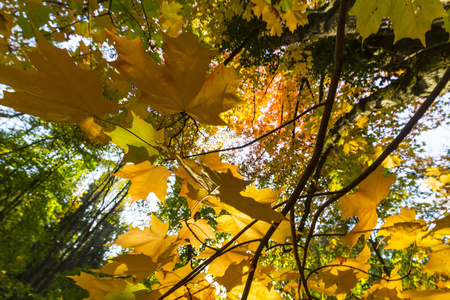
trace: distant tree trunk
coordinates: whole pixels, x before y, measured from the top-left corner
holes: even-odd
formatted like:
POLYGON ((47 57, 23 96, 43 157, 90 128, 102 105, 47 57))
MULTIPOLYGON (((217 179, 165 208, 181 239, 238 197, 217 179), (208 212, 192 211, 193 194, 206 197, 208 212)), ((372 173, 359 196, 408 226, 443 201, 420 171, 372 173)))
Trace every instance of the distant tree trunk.
POLYGON ((118 231, 118 215, 129 188, 129 184, 124 185, 117 193, 112 193, 118 180, 113 174, 122 166, 118 165, 113 171, 108 174, 97 184, 92 184, 87 194, 82 197, 83 204, 75 211, 68 213, 53 227, 49 229, 50 238, 43 242, 36 242, 33 246, 37 253, 46 253, 26 267, 18 279, 26 283, 36 292, 43 295, 47 292, 49 286, 58 274, 71 269, 88 265, 93 268, 98 268, 103 260, 105 251, 104 244, 109 242, 118 231), (100 205, 108 199, 107 205, 100 205), (73 236, 79 236, 74 241, 73 236))

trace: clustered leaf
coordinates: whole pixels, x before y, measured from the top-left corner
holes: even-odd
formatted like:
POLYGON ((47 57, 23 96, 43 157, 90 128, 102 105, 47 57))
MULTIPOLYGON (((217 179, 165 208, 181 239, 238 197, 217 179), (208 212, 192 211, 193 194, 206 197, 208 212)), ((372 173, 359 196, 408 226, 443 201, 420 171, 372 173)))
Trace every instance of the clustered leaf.
POLYGON ((442 4, 439 0, 394 0, 390 1, 378 0, 358 0, 348 14, 357 16, 357 22, 356 31, 360 33, 364 40, 372 34, 377 33, 381 23, 384 18, 389 18, 392 23, 395 36, 394 43, 404 38, 419 39, 424 46, 426 46, 425 33, 431 29, 432 22, 436 19, 448 16, 442 4))

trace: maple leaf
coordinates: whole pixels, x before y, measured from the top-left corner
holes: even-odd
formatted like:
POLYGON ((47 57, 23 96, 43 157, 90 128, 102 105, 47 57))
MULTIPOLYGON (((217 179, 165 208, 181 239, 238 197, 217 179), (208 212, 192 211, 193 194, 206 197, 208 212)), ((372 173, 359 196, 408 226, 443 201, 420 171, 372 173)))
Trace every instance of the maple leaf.
POLYGON ((112 138, 112 142, 124 149, 130 160, 142 160, 142 152, 136 151, 141 147, 145 148, 147 152, 144 157, 153 162, 159 154, 158 150, 156 148, 158 142, 163 142, 164 138, 164 134, 163 130, 157 131, 153 128, 153 126, 132 113, 133 117, 133 123, 131 129, 126 129, 122 127, 116 126, 115 130, 105 133, 112 138), (130 146, 136 147, 132 150, 130 150, 130 146), (130 151, 133 153, 128 153, 130 151))
MULTIPOLYGON (((216 219, 218 224, 216 231, 219 232, 227 232, 236 235, 245 227, 253 221, 249 216, 239 211, 225 205, 225 209, 230 213, 227 215, 221 215, 216 219)), ((252 240, 261 239, 268 230, 270 229, 271 225, 265 222, 258 222, 243 233, 237 240, 240 243, 252 240)), ((289 221, 282 221, 272 236, 271 239, 280 244, 284 244, 287 237, 291 236, 290 225, 289 221)), ((249 250, 254 251, 258 244, 256 243, 249 244, 249 250)))
POLYGON ((1 39, 5 41, 9 38, 11 34, 11 29, 16 25, 13 23, 12 16, 9 14, 0 12, 0 34, 3 35, 3 38, 0 38, 1 39))
POLYGON ((436 236, 450 235, 450 215, 448 215, 440 219, 434 221, 435 225, 436 224, 434 228, 429 231, 426 235, 427 236, 433 234, 436 236))
POLYGON ((211 239, 215 239, 214 229, 209 225, 207 220, 201 219, 199 220, 189 219, 181 222, 183 225, 178 234, 180 239, 189 239, 190 243, 191 244, 198 249, 202 244, 206 238, 211 239))
POLYGON ((218 153, 208 153, 210 154, 203 155, 200 157, 200 161, 202 165, 203 164, 207 166, 211 169, 218 172, 225 172, 225 173, 229 170, 232 172, 233 176, 239 179, 242 179, 242 175, 238 173, 237 168, 238 170, 238 165, 232 165, 221 161, 218 153))
POLYGON ((450 291, 446 290, 408 290, 402 292, 402 296, 405 298, 409 299, 422 300, 448 300, 450 297, 450 291))
POLYGON ((351 232, 346 235, 343 240, 343 245, 353 247, 361 235, 370 235, 370 232, 376 225, 378 217, 376 210, 377 205, 386 197, 394 180, 394 176, 393 174, 386 178, 383 175, 383 168, 380 166, 364 180, 359 184, 358 192, 352 195, 345 195, 339 200, 338 205, 342 211, 342 219, 347 219, 356 216, 360 219, 351 232))
POLYGON ((357 16, 357 21, 356 30, 362 37, 362 41, 372 34, 377 33, 380 26, 381 21, 389 14, 390 2, 381 0, 357 0, 352 8, 347 14, 357 16))
POLYGON ((142 254, 125 254, 120 256, 113 258, 113 262, 106 264, 103 268, 99 269, 92 270, 90 271, 116 276, 128 276, 132 275, 136 278, 136 282, 140 282, 155 272, 162 264, 157 261, 155 262, 152 258, 146 255, 142 254))
POLYGON ((241 192, 250 183, 234 176, 233 169, 226 167, 227 173, 220 172, 216 172, 205 165, 201 166, 195 163, 191 160, 185 160, 178 157, 178 161, 186 172, 183 176, 188 180, 185 186, 188 191, 187 196, 191 199, 201 200, 211 196, 218 199, 225 204, 229 205, 255 219, 261 220, 270 224, 273 222, 280 222, 287 219, 283 215, 273 210, 269 203, 260 203, 249 197, 242 196, 241 192), (194 190, 189 190, 189 184, 194 190))
MULTIPOLYGON (((208 269, 208 273, 213 275, 216 277, 221 277, 225 276, 225 274, 229 266, 233 263, 239 264, 243 261, 248 259, 249 255, 244 247, 239 248, 235 249, 226 252, 220 256, 220 260, 215 260, 209 265, 208 269)), ((212 250, 214 249, 207 248, 196 257, 199 258, 208 258, 212 256, 216 251, 212 250)))
POLYGON ((245 259, 239 262, 232 261, 228 266, 223 276, 215 276, 215 280, 229 291, 236 286, 244 284, 243 283, 244 274, 249 267, 249 261, 245 259))
POLYGON ((132 183, 129 192, 131 196, 132 203, 142 199, 146 199, 149 193, 153 192, 159 200, 163 202, 167 194, 167 183, 166 179, 172 175, 170 173, 165 166, 154 166, 148 161, 144 161, 143 163, 130 165, 126 165, 118 172, 114 174, 115 176, 130 179, 132 183))
POLYGON ((115 244, 120 245, 125 248, 135 248, 131 253, 140 254, 144 254, 150 257, 155 261, 163 254, 169 260, 177 245, 175 242, 178 238, 175 236, 167 236, 167 232, 169 228, 169 222, 163 223, 157 217, 152 214, 151 219, 151 227, 142 229, 136 227, 132 228, 127 232, 119 236, 114 242, 108 244, 106 245, 115 244))
MULTIPOLYGON (((175 270, 173 270, 175 263, 170 263, 172 264, 168 264, 156 272, 156 279, 162 284, 158 288, 159 293, 163 293, 169 289, 190 273, 192 272, 192 267, 191 269, 190 263, 184 266, 175 270)), ((170 295, 170 299, 178 299, 185 294, 189 294, 189 289, 194 283, 199 282, 203 280, 204 276, 203 274, 198 274, 195 278, 182 288, 179 289, 170 295)))
POLYGON ((450 276, 450 245, 440 245, 432 248, 432 253, 427 253, 427 256, 430 258, 424 268, 424 272, 431 274, 429 275, 438 274, 442 274, 450 276))
POLYGON ((346 258, 344 262, 343 258, 338 258, 334 261, 328 264, 330 267, 320 272, 316 282, 317 288, 314 287, 314 284, 309 287, 330 295, 350 294, 360 279, 366 279, 370 277, 367 273, 371 265, 366 263, 370 257, 371 253, 367 245, 366 245, 359 255, 355 258, 346 258))
POLYGON ((439 0, 396 0, 392 2, 390 19, 391 19, 393 26, 395 37, 394 43, 403 38, 419 39, 425 47, 426 46, 425 35, 427 31, 431 29, 432 23, 435 19, 448 16, 442 4, 439 0))
POLYGON ((211 194, 216 197, 222 202, 233 207, 242 212, 255 219, 264 221, 270 224, 274 222, 278 223, 286 219, 283 215, 275 211, 271 208, 270 204, 258 202, 249 197, 242 196, 241 193, 249 183, 249 182, 234 177, 231 171, 224 173, 213 173, 213 171, 205 167, 207 173, 215 184, 215 187, 211 194))
POLYGON ((441 189, 444 184, 435 178, 431 177, 430 177, 423 180, 423 183, 427 185, 427 187, 431 187, 432 192, 433 191, 437 191, 441 189))
MULTIPOLYGON (((247 299, 252 300, 258 300, 262 299, 273 300, 282 300, 284 299, 278 291, 273 287, 269 289, 266 284, 255 280, 252 284, 249 294, 247 299)), ((236 300, 241 299, 244 288, 243 284, 232 289, 227 295, 232 300, 236 300)))
POLYGON ((183 25, 182 17, 183 16, 179 15, 182 5, 174 1, 162 1, 159 11, 160 15, 159 21, 161 22, 161 27, 166 30, 168 35, 172 37, 176 37, 181 29, 183 25))
POLYGON ((80 275, 68 276, 68 277, 73 279, 79 286, 88 291, 89 291, 90 299, 103 300, 106 292, 111 293, 109 292, 122 291, 127 288, 127 283, 125 280, 106 278, 98 278, 90 274, 85 273, 80 271, 80 275))
POLYGON ((394 43, 401 39, 406 38, 419 39, 425 47, 426 44, 425 37, 426 32, 431 29, 432 23, 435 19, 448 16, 442 4, 439 0, 395 0, 391 1, 375 0, 358 0, 348 14, 357 16, 357 31, 362 35, 363 40, 373 33, 378 31, 382 19, 389 17, 392 22, 395 38, 394 43))
POLYGON ((301 3, 300 1, 296 1, 294 0, 291 9, 282 14, 282 18, 286 21, 286 24, 291 32, 293 32, 296 30, 298 26, 303 26, 307 24, 308 20, 305 11, 308 8, 308 4, 301 3))
POLYGON ((250 1, 256 5, 253 7, 253 11, 255 15, 255 16, 259 17, 262 16, 262 19, 267 22, 271 17, 272 13, 271 11, 272 7, 272 5, 268 3, 264 0, 252 0, 250 1))
POLYGON ((267 203, 271 204, 277 201, 280 194, 284 189, 274 190, 269 189, 271 188, 258 189, 254 183, 253 184, 249 186, 243 191, 240 194, 245 197, 249 197, 254 199, 256 201, 262 203, 267 203))
POLYGON ((404 249, 416 241, 416 239, 419 233, 422 232, 422 227, 427 223, 423 220, 415 220, 415 211, 403 208, 402 207, 400 215, 396 215, 386 218, 385 222, 378 234, 389 238, 388 240, 389 242, 385 249, 404 249))
POLYGON ((380 280, 374 281, 370 289, 367 290, 363 296, 363 299, 378 299, 401 300, 402 282, 398 279, 402 278, 398 275, 398 267, 395 267, 391 272, 389 277, 387 276, 380 280))
POLYGON ((15 92, 4 92, 4 98, 0 101, 1 105, 8 106, 18 111, 39 117, 46 121, 69 123, 76 123, 91 140, 99 139, 102 132, 102 127, 94 122, 94 118, 109 114, 117 114, 121 106, 102 97, 102 85, 99 79, 99 70, 83 70, 77 66, 66 50, 57 48, 45 39, 39 32, 35 30, 38 41, 38 48, 34 51, 27 54, 36 71, 25 71, 9 66, 0 65, 0 82, 13 88, 15 92))
POLYGON ((134 85, 142 91, 140 101, 163 113, 172 114, 183 112, 187 113, 199 122, 211 125, 225 125, 219 114, 243 102, 237 97, 236 90, 239 83, 238 73, 236 69, 226 67, 222 64, 215 68, 210 74, 206 75, 208 66, 215 51, 205 49, 199 42, 197 37, 191 33, 184 33, 174 39, 163 34, 163 49, 165 61, 165 65, 158 65, 145 51, 139 39, 131 40, 125 37, 119 37, 111 33, 110 34, 116 42, 115 46, 118 53, 118 59, 110 63, 129 79, 134 85))

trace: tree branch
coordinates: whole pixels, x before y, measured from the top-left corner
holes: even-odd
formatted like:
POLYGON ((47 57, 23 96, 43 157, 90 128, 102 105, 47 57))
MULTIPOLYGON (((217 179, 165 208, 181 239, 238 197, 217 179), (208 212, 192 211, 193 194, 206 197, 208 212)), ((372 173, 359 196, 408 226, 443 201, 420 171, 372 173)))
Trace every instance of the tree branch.
POLYGON ((366 178, 381 165, 384 160, 394 151, 395 151, 404 138, 408 135, 417 123, 423 116, 446 85, 450 78, 450 67, 449 67, 439 82, 414 115, 395 138, 387 147, 377 159, 354 180, 350 184, 340 191, 340 193, 331 198, 322 204, 317 210, 313 217, 308 235, 305 241, 304 260, 304 264, 306 261, 309 245, 313 236, 315 227, 320 216, 325 209, 361 183, 366 178))
POLYGON ((313 110, 325 105, 325 102, 316 105, 306 110, 296 117, 291 120, 272 130, 255 139, 250 142, 240 146, 230 147, 230 148, 214 150, 200 153, 196 154, 188 155, 181 158, 188 158, 195 157, 212 153, 216 153, 229 151, 242 149, 251 145, 257 142, 258 141, 263 139, 289 125, 313 110))
MULTIPOLYGON (((294 191, 291 195, 286 205, 281 212, 285 216, 289 211, 294 210, 295 204, 307 183, 314 170, 321 155, 325 142, 326 134, 339 82, 343 64, 343 56, 345 33, 345 19, 347 12, 348 0, 342 0, 340 8, 338 27, 338 35, 336 40, 335 61, 334 69, 329 91, 327 97, 324 111, 317 136, 313 154, 294 191)), ((248 296, 256 268, 258 259, 267 242, 274 232, 279 224, 276 224, 269 229, 256 251, 252 263, 247 279, 241 299, 246 300, 248 296)), ((306 283, 306 279, 303 270, 300 270, 301 278, 306 292, 309 299, 311 299, 306 283)), ((293 244, 297 243, 295 234, 293 237, 293 244)), ((293 223, 295 219, 291 215, 291 220, 293 223)))

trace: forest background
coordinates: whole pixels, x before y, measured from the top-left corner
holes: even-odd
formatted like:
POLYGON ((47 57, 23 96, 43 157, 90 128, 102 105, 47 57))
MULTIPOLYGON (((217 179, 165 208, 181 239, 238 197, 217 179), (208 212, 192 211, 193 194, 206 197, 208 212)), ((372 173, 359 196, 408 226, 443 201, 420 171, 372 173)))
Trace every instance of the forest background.
POLYGON ((0 5, 0 84, 4 85, 1 114, 0 185, 0 294, 7 299, 274 299, 447 299, 450 294, 450 260, 448 198, 450 187, 449 154, 428 156, 422 140, 428 131, 449 124, 450 43, 449 1, 429 0, 227 1, 97 0, 1 0, 0 5), (149 201, 154 210, 146 227, 128 226, 122 217, 124 209, 149 215, 149 201), (112 258, 108 248, 112 245, 123 247, 112 258))

